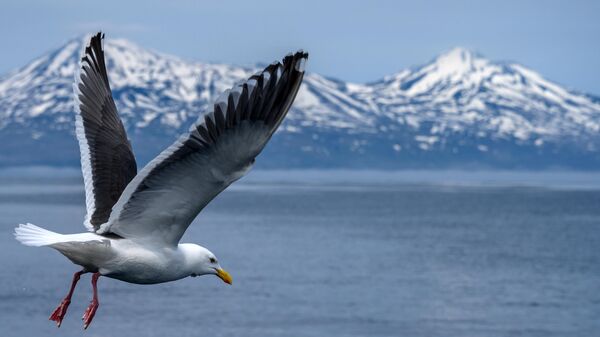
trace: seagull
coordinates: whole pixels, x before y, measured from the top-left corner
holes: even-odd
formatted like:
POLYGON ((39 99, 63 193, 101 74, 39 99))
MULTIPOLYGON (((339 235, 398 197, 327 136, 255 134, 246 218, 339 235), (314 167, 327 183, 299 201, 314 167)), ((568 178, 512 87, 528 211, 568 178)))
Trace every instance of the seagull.
POLYGON ((87 213, 83 223, 89 232, 73 234, 59 234, 28 223, 18 225, 14 233, 17 240, 28 246, 47 246, 57 250, 82 269, 74 274, 68 293, 49 318, 60 327, 69 306, 77 283, 83 274, 92 273, 93 297, 82 318, 85 330, 90 325, 99 306, 97 284, 99 277, 103 276, 135 284, 155 284, 204 275, 216 275, 226 283, 232 284, 232 277, 220 265, 214 254, 206 248, 196 244, 179 242, 189 225, 206 205, 231 184, 245 175, 287 114, 301 85, 308 54, 302 50, 288 55, 280 62, 275 62, 222 94, 193 125, 190 129, 138 172, 135 158, 111 93, 102 43, 105 36, 100 32, 90 38, 83 51, 74 86, 76 118, 76 134, 80 149, 87 213))

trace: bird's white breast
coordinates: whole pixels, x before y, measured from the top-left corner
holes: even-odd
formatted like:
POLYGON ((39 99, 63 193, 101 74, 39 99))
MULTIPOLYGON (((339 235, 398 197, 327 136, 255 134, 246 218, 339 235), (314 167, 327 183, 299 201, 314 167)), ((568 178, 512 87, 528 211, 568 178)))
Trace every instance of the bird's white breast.
POLYGON ((181 255, 176 249, 168 247, 159 247, 141 244, 127 239, 112 240, 112 248, 115 254, 114 258, 99 267, 100 273, 105 276, 132 283, 145 284, 151 284, 171 281, 183 278, 188 276, 184 266, 184 262, 181 255))

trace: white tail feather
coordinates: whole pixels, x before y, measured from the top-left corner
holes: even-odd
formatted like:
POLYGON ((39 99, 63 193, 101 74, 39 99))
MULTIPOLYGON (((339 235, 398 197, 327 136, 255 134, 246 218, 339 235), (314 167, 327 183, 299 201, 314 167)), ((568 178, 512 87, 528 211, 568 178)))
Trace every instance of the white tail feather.
POLYGON ((26 224, 19 224, 19 226, 15 228, 14 234, 17 240, 23 244, 29 246, 46 246, 63 241, 63 235, 61 234, 50 231, 29 223, 26 224))

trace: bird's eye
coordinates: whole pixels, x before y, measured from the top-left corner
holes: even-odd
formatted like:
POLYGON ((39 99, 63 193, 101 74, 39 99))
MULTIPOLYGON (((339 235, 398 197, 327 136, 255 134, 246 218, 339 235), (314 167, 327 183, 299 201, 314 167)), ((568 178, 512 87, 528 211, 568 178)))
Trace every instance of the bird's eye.
POLYGON ((216 263, 216 259, 213 257, 212 257, 209 259, 210 263, 214 263, 212 264, 216 263))

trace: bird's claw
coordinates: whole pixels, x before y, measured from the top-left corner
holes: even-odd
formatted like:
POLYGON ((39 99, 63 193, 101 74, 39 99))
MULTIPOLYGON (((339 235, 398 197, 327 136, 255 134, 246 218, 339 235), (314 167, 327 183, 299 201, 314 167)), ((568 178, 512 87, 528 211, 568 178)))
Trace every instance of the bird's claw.
POLYGON ((88 327, 91 323, 94 317, 99 304, 97 301, 93 300, 88 307, 84 313, 83 317, 82 315, 82 319, 84 322, 84 329, 87 329, 88 327))
POLYGON ((57 327, 60 327, 63 320, 66 314, 68 308, 71 302, 70 299, 64 299, 59 305, 53 312, 49 318, 49 320, 55 321, 57 325, 57 327))

